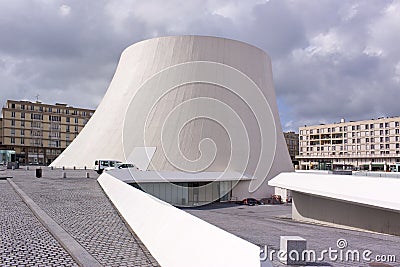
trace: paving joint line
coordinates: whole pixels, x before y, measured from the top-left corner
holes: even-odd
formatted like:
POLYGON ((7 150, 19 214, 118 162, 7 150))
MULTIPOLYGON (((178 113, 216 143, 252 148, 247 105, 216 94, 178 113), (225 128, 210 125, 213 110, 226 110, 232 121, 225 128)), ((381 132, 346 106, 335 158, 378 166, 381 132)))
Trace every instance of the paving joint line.
POLYGON ((99 262, 80 245, 73 237, 58 224, 43 210, 21 189, 14 182, 9 179, 6 179, 23 201, 33 213, 42 224, 54 237, 60 244, 71 256, 77 263, 78 265, 83 266, 98 267, 102 266, 99 262))

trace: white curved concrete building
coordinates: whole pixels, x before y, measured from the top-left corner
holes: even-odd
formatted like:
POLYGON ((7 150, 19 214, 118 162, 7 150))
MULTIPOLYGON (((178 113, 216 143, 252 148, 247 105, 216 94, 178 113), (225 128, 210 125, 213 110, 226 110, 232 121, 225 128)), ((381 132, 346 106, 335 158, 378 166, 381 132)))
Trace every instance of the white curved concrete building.
POLYGON ((226 180, 231 177, 233 189, 231 197, 266 197, 273 193, 273 188, 267 185, 267 181, 281 172, 293 170, 281 127, 273 83, 270 57, 263 51, 243 42, 214 37, 194 36, 173 36, 156 38, 139 42, 129 47, 122 54, 116 72, 104 97, 93 116, 73 143, 50 165, 56 167, 76 168, 93 167, 96 159, 112 159, 132 162, 150 175, 159 176, 159 179, 200 177, 202 173, 209 178, 226 180))

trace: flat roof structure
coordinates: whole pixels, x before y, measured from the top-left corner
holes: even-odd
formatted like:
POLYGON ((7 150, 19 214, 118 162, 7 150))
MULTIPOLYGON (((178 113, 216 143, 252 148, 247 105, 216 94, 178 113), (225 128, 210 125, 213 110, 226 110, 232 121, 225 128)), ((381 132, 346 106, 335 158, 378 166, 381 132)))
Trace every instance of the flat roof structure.
POLYGON ((120 169, 116 170, 111 170, 106 173, 118 179, 127 183, 152 183, 175 182, 173 183, 182 182, 203 182, 226 181, 249 181, 253 178, 246 177, 239 173, 233 172, 226 173, 222 172, 211 172, 191 173, 166 171, 162 172, 150 171, 138 171, 134 169, 120 169))
POLYGON ((400 201, 398 194, 400 187, 400 179, 326 174, 294 173, 283 173, 269 181, 269 185, 293 191, 292 192, 293 201, 292 212, 292 218, 296 220, 312 222, 320 222, 352 227, 383 233, 400 235, 400 201))

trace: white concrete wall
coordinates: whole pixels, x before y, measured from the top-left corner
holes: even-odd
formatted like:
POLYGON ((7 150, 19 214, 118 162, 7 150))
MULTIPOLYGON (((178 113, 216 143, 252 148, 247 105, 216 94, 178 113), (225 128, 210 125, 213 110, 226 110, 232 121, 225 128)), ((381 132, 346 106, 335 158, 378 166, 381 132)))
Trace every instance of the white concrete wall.
POLYGON ((233 266, 260 267, 260 248, 257 246, 235 236, 172 206, 130 186, 104 172, 98 179, 99 184, 122 216, 160 265, 164 267, 194 267, 233 266))
POLYGON ((325 198, 297 192, 292 192, 293 196, 292 213, 292 219, 299 221, 323 224, 332 224, 338 226, 344 226, 381 233, 396 235, 400 236, 400 212, 398 211, 383 209, 376 207, 347 202, 336 199, 325 198))
POLYGON ((264 51, 246 43, 222 38, 198 36, 174 36, 156 38, 139 42, 127 48, 122 54, 116 71, 108 90, 93 116, 82 131, 56 160, 50 165, 56 167, 93 167, 95 159, 114 159, 124 161, 130 158, 133 150, 137 147, 156 147, 155 153, 150 163, 149 170, 164 171, 185 171, 189 172, 210 171, 218 172, 231 171, 243 172, 246 176, 257 178, 249 182, 240 182, 233 191, 233 196, 240 198, 252 196, 258 198, 271 196, 273 188, 268 186, 267 181, 283 171, 294 171, 282 132, 278 111, 272 77, 272 68, 270 59, 264 51))

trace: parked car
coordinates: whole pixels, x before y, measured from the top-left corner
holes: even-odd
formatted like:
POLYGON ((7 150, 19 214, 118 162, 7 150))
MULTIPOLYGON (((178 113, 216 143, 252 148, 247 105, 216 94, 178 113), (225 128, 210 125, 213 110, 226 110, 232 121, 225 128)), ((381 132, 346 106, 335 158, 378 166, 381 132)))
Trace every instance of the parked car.
POLYGON ((283 203, 282 199, 280 195, 273 195, 269 198, 262 198, 260 201, 262 205, 271 204, 281 204, 283 203))
POLYGON ((96 160, 95 162, 95 166, 94 170, 99 174, 101 174, 105 168, 112 167, 116 167, 114 166, 118 163, 121 163, 121 161, 115 160, 96 160))
POLYGON ((103 170, 107 171, 115 169, 132 168, 135 168, 134 164, 130 163, 116 163, 118 164, 114 164, 116 165, 112 167, 108 167, 103 170))
POLYGON ((239 202, 239 204, 244 205, 252 206, 257 205, 261 205, 261 202, 253 198, 247 198, 243 199, 243 200, 239 202))

